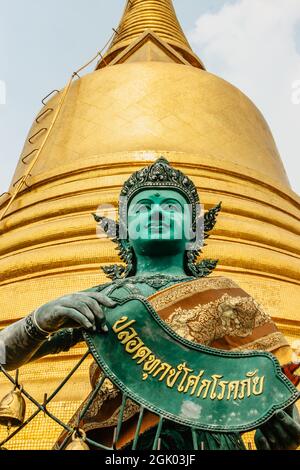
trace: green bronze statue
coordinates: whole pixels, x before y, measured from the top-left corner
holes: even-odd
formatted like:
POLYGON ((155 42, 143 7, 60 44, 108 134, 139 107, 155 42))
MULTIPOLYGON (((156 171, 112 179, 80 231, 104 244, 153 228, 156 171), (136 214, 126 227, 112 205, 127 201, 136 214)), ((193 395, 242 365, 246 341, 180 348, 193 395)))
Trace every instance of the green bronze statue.
MULTIPOLYGON (((261 349, 271 351, 279 357, 288 350, 288 344, 270 318, 254 300, 231 280, 220 277, 207 277, 213 270, 218 262, 211 260, 205 260, 199 263, 197 259, 221 208, 217 206, 203 216, 200 209, 200 202, 195 185, 186 175, 172 167, 166 159, 160 158, 153 164, 133 174, 123 187, 120 200, 118 224, 104 217, 94 215, 98 224, 117 245, 123 265, 105 266, 104 271, 111 281, 106 284, 94 287, 85 291, 63 296, 40 307, 34 312, 0 332, 0 341, 6 346, 6 370, 14 370, 29 362, 50 354, 66 351, 83 340, 82 331, 98 331, 105 335, 108 330, 104 310, 116 306, 115 296, 122 298, 129 294, 137 294, 150 298, 166 291, 182 297, 182 306, 164 319, 178 334, 192 341, 219 349, 236 350, 261 349), (190 309, 181 291, 171 289, 194 284, 201 287, 196 294, 198 300, 197 308, 190 309), (260 332, 263 324, 265 333, 260 332)), ((258 449, 296 449, 300 444, 300 420, 296 405, 284 411, 279 411, 264 425, 256 431, 255 441, 258 449)), ((113 386, 98 398, 98 413, 80 426, 87 432, 91 432, 95 441, 115 426, 114 415, 104 418, 102 413, 108 402, 117 404, 118 391, 113 386)), ((207 449, 244 449, 240 435, 202 432, 198 439, 204 442, 207 449)), ((162 433, 162 448, 177 450, 191 449, 185 427, 170 423, 162 433)), ((150 427, 143 433, 139 447, 146 449, 155 429, 150 427)), ((91 381, 93 386, 100 372, 95 364, 91 374, 91 381)), ((136 411, 133 404, 125 417, 129 422, 135 417, 136 411)))

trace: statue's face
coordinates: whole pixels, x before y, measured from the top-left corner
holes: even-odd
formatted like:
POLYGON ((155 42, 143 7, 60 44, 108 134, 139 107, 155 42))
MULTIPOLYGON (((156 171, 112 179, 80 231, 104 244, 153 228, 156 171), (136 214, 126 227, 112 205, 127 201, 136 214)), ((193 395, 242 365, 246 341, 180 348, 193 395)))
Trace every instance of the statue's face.
POLYGON ((131 201, 128 208, 128 228, 129 240, 136 254, 143 254, 153 256, 160 256, 166 254, 172 254, 184 252, 189 241, 191 225, 191 209, 187 200, 180 193, 175 190, 161 189, 153 189, 145 190, 137 194, 131 201))

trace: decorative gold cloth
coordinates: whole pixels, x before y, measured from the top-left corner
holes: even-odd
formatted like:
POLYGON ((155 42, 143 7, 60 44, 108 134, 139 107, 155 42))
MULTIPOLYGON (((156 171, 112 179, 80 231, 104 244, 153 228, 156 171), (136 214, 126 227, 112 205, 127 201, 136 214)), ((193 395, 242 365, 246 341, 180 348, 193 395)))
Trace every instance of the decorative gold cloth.
MULTIPOLYGON (((186 339, 205 345, 224 350, 263 350, 271 352, 276 355, 281 363, 290 362, 291 350, 283 334, 279 332, 271 318, 256 301, 233 281, 224 277, 212 277, 181 283, 165 289, 152 295, 148 299, 159 315, 174 331, 186 339)), ((118 390, 107 378, 102 388, 80 424, 80 428, 87 432, 98 430, 95 435, 100 442, 111 446, 113 430, 117 423, 118 415, 121 403, 121 394, 118 390)), ((132 440, 134 434, 136 422, 136 415, 140 407, 128 399, 124 417, 124 429, 117 447, 122 447, 132 440)), ((147 411, 142 428, 142 432, 156 425, 158 418, 147 411)), ((93 389, 102 373, 95 362, 90 369, 90 379, 93 389)), ((70 424, 74 426, 78 426, 78 416, 89 396, 73 417, 70 424)), ((57 443, 56 447, 62 443, 66 436, 64 432, 57 443)))

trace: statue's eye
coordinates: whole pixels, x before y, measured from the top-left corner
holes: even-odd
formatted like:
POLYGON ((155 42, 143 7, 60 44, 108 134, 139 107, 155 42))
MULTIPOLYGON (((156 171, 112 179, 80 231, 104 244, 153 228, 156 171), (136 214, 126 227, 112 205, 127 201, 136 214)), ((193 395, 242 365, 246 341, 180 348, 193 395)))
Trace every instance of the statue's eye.
POLYGON ((169 202, 171 203, 166 203, 163 205, 163 209, 170 212, 179 212, 181 211, 181 207, 178 205, 174 203, 169 202))
POLYGON ((145 204, 139 204, 141 205, 137 206, 136 210, 136 214, 144 213, 148 212, 151 208, 149 205, 145 204))

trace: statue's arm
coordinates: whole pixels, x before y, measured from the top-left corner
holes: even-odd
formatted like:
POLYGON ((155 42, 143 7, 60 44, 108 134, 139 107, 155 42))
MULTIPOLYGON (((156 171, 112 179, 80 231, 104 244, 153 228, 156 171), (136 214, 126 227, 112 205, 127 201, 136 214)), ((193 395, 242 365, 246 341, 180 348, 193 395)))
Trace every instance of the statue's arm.
POLYGON ((7 370, 13 370, 19 368, 31 361, 36 360, 49 354, 56 354, 62 351, 66 351, 82 340, 82 330, 99 331, 107 332, 107 327, 105 321, 105 317, 102 306, 110 307, 114 307, 116 303, 101 293, 91 290, 65 296, 50 302, 37 309, 34 313, 19 321, 0 331, 0 353, 1 351, 0 362, 7 370))
POLYGON ((46 338, 38 340, 30 336, 26 330, 26 318, 21 320, 0 331, 0 337, 1 357, 2 355, 0 362, 6 370, 14 370, 29 362, 33 356, 42 346, 46 342, 46 338))
POLYGON ((30 362, 37 360, 45 356, 49 355, 58 354, 62 352, 67 352, 73 347, 77 344, 84 341, 82 329, 68 328, 62 330, 55 334, 47 341, 43 343, 30 359, 30 362))
POLYGON ((26 319, 17 322, 0 332, 0 340, 2 355, 5 357, 0 362, 6 370, 14 370, 28 363, 39 359, 45 356, 69 351, 74 346, 83 340, 82 329, 70 328, 64 329, 52 335, 49 339, 39 340, 35 340, 28 335, 25 326, 26 319))

